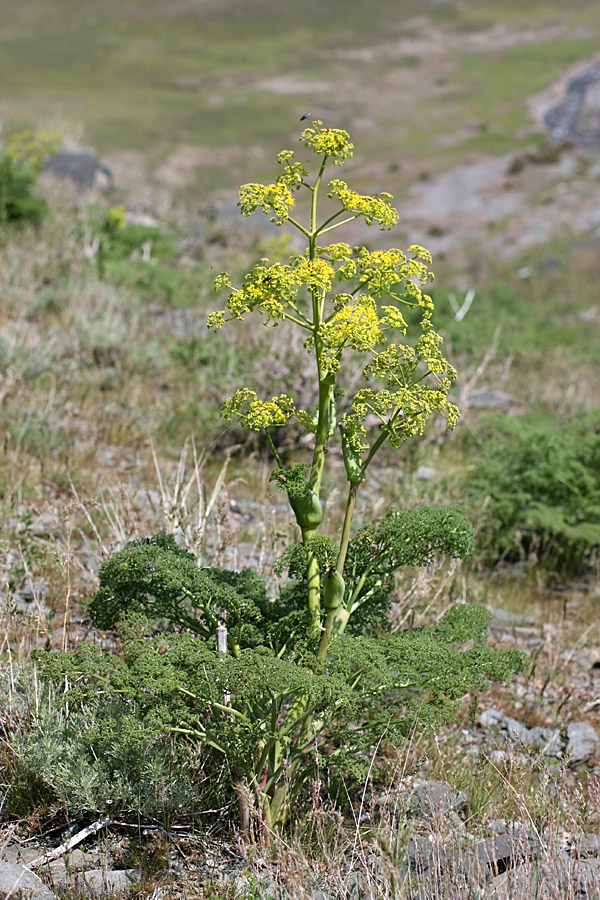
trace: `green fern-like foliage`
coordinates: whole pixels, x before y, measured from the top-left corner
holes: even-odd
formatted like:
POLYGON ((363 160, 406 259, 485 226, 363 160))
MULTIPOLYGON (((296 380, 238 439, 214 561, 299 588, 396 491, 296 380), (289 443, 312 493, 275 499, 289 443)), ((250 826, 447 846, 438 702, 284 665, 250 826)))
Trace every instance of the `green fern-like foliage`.
MULTIPOLYGON (((458 507, 426 507, 411 510, 392 508, 378 525, 368 525, 362 528, 350 543, 343 572, 346 588, 344 601, 348 615, 348 631, 355 634, 373 632, 385 627, 396 587, 394 575, 402 567, 430 565, 436 555, 446 555, 457 558, 466 558, 473 551, 474 527, 458 507)), ((294 581, 284 589, 288 597, 294 597, 299 604, 306 591, 307 549, 311 550, 318 561, 323 574, 336 564, 337 547, 328 537, 317 535, 307 544, 296 544, 287 549, 278 562, 279 569, 287 568, 289 575, 294 581)))
POLYGON ((473 502, 484 507, 482 535, 485 550, 491 562, 503 558, 517 559, 524 554, 535 553, 550 565, 567 572, 576 572, 582 568, 594 549, 600 546, 600 420, 597 414, 591 414, 559 427, 552 419, 495 417, 487 422, 467 487, 473 502))
POLYGON ((199 568, 195 556, 178 545, 172 535, 163 532, 148 538, 130 542, 102 565, 99 574, 100 587, 89 603, 88 610, 97 626, 105 629, 114 628, 117 623, 139 613, 170 630, 186 630, 207 639, 214 635, 217 626, 227 624, 229 650, 236 656, 243 647, 271 646, 278 652, 292 642, 298 644, 305 640, 307 617, 305 599, 286 593, 275 603, 268 598, 264 581, 253 571, 234 572, 212 568, 199 568))
POLYGON ((253 642, 256 637, 255 625, 262 619, 257 599, 255 581, 252 591, 237 592, 235 585, 241 583, 247 588, 250 576, 239 576, 228 579, 211 569, 200 569, 193 554, 178 546, 172 535, 163 532, 142 540, 130 542, 102 565, 99 572, 100 588, 89 603, 89 610, 96 624, 103 628, 112 628, 118 621, 139 612, 154 620, 163 620, 175 629, 187 629, 206 638, 214 634, 215 628, 227 620, 230 648, 236 654, 246 641, 253 642))
POLYGON ((222 764, 215 767, 208 757, 191 766, 188 748, 166 731, 154 732, 150 741, 141 717, 116 690, 86 693, 85 704, 68 703, 58 680, 40 690, 39 673, 29 664, 11 670, 11 685, 0 684, 6 690, 0 703, 0 714, 5 725, 3 746, 0 757, 7 786, 3 800, 4 812, 12 816, 28 816, 33 808, 38 815, 64 814, 66 809, 71 816, 102 816, 106 814, 160 819, 190 816, 204 804, 223 803, 228 772, 222 764))
POLYGON ((167 734, 184 746, 192 742, 241 772, 250 784, 272 799, 281 783, 298 763, 293 790, 298 791, 318 761, 321 766, 358 766, 361 751, 374 747, 382 736, 399 742, 412 732, 433 727, 451 718, 459 700, 468 690, 484 690, 492 679, 507 680, 522 664, 522 656, 515 652, 500 652, 485 646, 488 612, 479 606, 455 605, 436 626, 375 637, 346 635, 335 643, 322 672, 264 647, 242 649, 237 657, 217 652, 214 646, 189 633, 151 634, 141 621, 132 621, 123 632, 123 656, 106 653, 87 643, 70 653, 50 652, 37 655, 44 677, 55 682, 64 679, 63 699, 71 705, 95 703, 100 695, 106 704, 119 704, 119 716, 104 716, 100 724, 88 730, 87 740, 95 754, 106 749, 125 723, 134 739, 163 740, 167 734), (304 715, 286 726, 286 714, 301 697, 304 715), (311 731, 303 735, 301 724, 310 717, 311 731))
POLYGON ((42 168, 45 156, 58 151, 61 141, 58 135, 53 133, 42 133, 35 135, 27 131, 15 134, 6 142, 0 153, 0 227, 9 223, 38 225, 48 211, 48 206, 45 200, 32 192, 42 168))
MULTIPOLYGON (((427 564, 439 551, 464 556, 472 547, 472 527, 458 508, 399 511, 393 508, 378 526, 363 527, 350 546, 345 574, 349 590, 346 612, 352 627, 333 635, 328 655, 318 661, 306 603, 306 545, 290 546, 279 564, 292 576, 277 599, 269 599, 264 583, 254 571, 236 572, 198 568, 195 558, 165 533, 126 545, 100 568, 100 588, 89 606, 97 624, 118 628, 123 652, 118 656, 84 643, 73 653, 47 653, 38 657, 46 680, 64 683, 63 698, 84 708, 102 696, 103 709, 119 708, 118 716, 103 713, 88 731, 92 756, 111 746, 111 734, 128 731, 159 742, 168 736, 180 746, 195 745, 209 766, 237 774, 261 799, 269 823, 289 816, 293 799, 314 770, 340 767, 357 775, 367 752, 384 736, 398 742, 415 730, 431 728, 451 717, 458 700, 469 690, 484 690, 491 679, 507 680, 523 663, 519 654, 498 652, 486 646, 488 614, 481 606, 454 605, 435 627, 383 634, 393 592, 395 571, 402 566, 427 564), (218 653, 213 632, 222 622, 227 624, 230 653, 218 653)), ((317 535, 307 544, 323 573, 331 571, 338 549, 330 538, 317 535)))
POLYGON ((48 205, 44 199, 33 194, 32 189, 37 179, 37 174, 28 167, 17 165, 7 157, 0 157, 0 226, 9 223, 21 224, 25 223, 38 224, 46 214, 48 210, 48 205))

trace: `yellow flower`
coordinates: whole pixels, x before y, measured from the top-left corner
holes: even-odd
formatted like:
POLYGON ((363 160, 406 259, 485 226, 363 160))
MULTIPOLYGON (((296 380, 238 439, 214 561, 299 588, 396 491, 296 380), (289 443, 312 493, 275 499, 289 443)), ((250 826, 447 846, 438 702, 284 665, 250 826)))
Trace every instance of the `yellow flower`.
POLYGON ((380 328, 380 323, 374 299, 366 295, 361 295, 349 303, 343 306, 336 311, 330 321, 323 324, 320 334, 321 339, 327 347, 332 348, 350 347, 365 353, 383 341, 383 337, 380 328))
POLYGON ((318 259, 312 260, 302 257, 297 260, 297 264, 295 270, 295 274, 298 284, 304 284, 312 291, 319 291, 325 293, 330 291, 335 273, 334 268, 325 259, 318 259))
POLYGON ((345 159, 352 157, 354 148, 346 131, 339 129, 324 128, 321 120, 315 120, 312 127, 305 128, 300 137, 300 142, 305 146, 312 149, 316 154, 328 157, 337 165, 342 165, 345 159))
POLYGON ((248 216, 259 207, 267 216, 271 212, 270 221, 278 225, 282 224, 288 220, 290 211, 293 207, 295 202, 290 187, 279 180, 277 183, 266 185, 251 183, 240 186, 238 205, 243 216, 248 216))
POLYGON ((283 426, 297 413, 292 398, 285 394, 263 401, 259 400, 255 392, 247 388, 241 388, 222 405, 221 414, 230 422, 234 415, 238 416, 244 425, 251 430, 259 431, 265 428, 283 426))
POLYGON ((372 196, 359 194, 349 189, 347 184, 339 179, 335 179, 330 182, 328 196, 331 200, 334 196, 338 198, 344 210, 355 213, 364 218, 366 224, 371 225, 375 221, 379 222, 381 230, 390 229, 396 225, 399 217, 396 209, 391 206, 392 194, 386 193, 372 196))

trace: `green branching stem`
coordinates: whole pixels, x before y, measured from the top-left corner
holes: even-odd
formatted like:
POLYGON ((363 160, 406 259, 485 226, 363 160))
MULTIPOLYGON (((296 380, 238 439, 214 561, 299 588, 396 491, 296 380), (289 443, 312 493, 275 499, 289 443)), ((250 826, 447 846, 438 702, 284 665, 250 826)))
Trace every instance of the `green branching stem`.
POLYGON ((335 223, 326 228, 322 227, 318 230, 317 234, 321 235, 329 232, 337 228, 356 220, 356 219, 360 217, 358 213, 345 219, 340 222, 335 223))
POLYGON ((280 456, 275 446, 268 428, 264 428, 268 443, 272 453, 280 469, 284 469, 284 466, 280 456))
POLYGON ((296 220, 289 215, 287 221, 296 228, 308 238, 310 238, 310 232, 306 229, 296 220))
MULTIPOLYGON (((334 379, 329 375, 323 373, 321 362, 323 347, 318 335, 322 317, 324 300, 315 287, 312 291, 312 306, 313 318, 312 325, 319 384, 319 406, 312 465, 309 481, 310 487, 319 496, 325 461, 326 448, 330 430, 330 416, 333 397, 334 379)), ((311 613, 313 630, 317 633, 320 626, 320 576, 318 563, 312 551, 308 549, 308 607, 311 613)), ((316 243, 317 229, 316 225, 318 192, 328 157, 324 155, 312 192, 310 232, 308 236, 309 242, 309 257, 312 262, 316 259, 317 251, 316 243)), ((314 528, 302 528, 302 537, 305 544, 315 532, 314 528)))

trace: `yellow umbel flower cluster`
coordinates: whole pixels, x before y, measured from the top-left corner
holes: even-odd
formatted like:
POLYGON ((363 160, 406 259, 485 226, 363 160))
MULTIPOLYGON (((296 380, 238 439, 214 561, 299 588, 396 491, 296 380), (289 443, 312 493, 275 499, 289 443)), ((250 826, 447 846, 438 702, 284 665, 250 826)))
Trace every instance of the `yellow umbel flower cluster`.
POLYGON ((259 400, 255 392, 247 388, 240 388, 223 405, 221 411, 223 417, 231 422, 234 416, 239 417, 245 426, 251 430, 258 431, 272 427, 279 427, 285 425, 296 413, 294 402, 288 395, 282 394, 265 401, 259 400))
POLYGON ((324 345, 329 348, 339 348, 350 347, 361 352, 368 352, 385 340, 381 331, 375 300, 367 295, 360 295, 354 299, 346 295, 350 302, 340 308, 327 323, 322 326, 320 333, 320 337, 324 345))
POLYGON ((269 220, 279 226, 288 220, 290 211, 294 206, 294 199, 290 187, 282 181, 267 185, 251 183, 240 186, 238 205, 243 216, 248 216, 254 211, 259 208, 267 215, 271 214, 269 220))
POLYGON ((387 193, 372 196, 359 194, 351 190, 345 182, 339 179, 334 179, 329 184, 328 198, 337 197, 344 210, 363 217, 367 225, 371 225, 376 220, 379 224, 381 230, 389 230, 397 224, 399 216, 397 210, 390 205, 392 195, 387 193))
POLYGON ((316 259, 312 260, 305 258, 299 258, 295 270, 295 274, 299 284, 303 284, 311 291, 316 291, 325 294, 331 290, 332 284, 336 273, 333 267, 328 262, 323 259, 316 259))
POLYGON ((354 398, 350 412, 342 417, 349 444, 355 452, 364 453, 370 446, 365 442, 366 432, 364 424, 367 415, 374 414, 380 419, 390 444, 395 447, 400 447, 408 438, 422 435, 427 420, 437 411, 446 419, 448 430, 455 427, 459 413, 457 406, 448 401, 444 390, 413 383, 404 387, 399 387, 394 391, 383 389, 376 391, 368 388, 359 390, 354 398))
POLYGON ((322 157, 320 168, 312 184, 304 167, 289 149, 277 155, 281 171, 275 183, 267 185, 248 184, 241 187, 239 205, 244 216, 260 208, 277 224, 287 222, 305 237, 308 245, 305 253, 291 254, 286 264, 263 259, 245 275, 243 285, 235 290, 227 273, 217 276, 215 289, 229 291, 225 310, 210 314, 207 325, 217 330, 228 321, 243 319, 249 312, 258 311, 265 325, 276 326, 286 320, 306 332, 304 346, 315 358, 319 383, 317 411, 298 410, 287 393, 262 402, 250 388, 241 388, 223 407, 223 414, 230 419, 235 415, 252 431, 284 425, 293 417, 305 430, 315 432, 314 483, 319 485, 328 441, 336 432, 338 398, 344 391, 342 364, 346 351, 366 355, 361 377, 375 386, 360 388, 347 409, 340 430, 346 464, 352 456, 357 468, 351 483, 361 482, 365 468, 385 438, 397 447, 411 436, 421 434, 427 419, 437 412, 445 417, 449 428, 453 428, 459 411, 446 397, 457 374, 442 353, 442 337, 432 328, 433 299, 423 290, 432 279, 430 252, 415 243, 405 251, 395 248, 374 251, 342 242, 319 246, 319 237, 360 217, 368 224, 378 223, 382 230, 392 228, 399 219, 390 194, 363 195, 351 190, 343 180, 330 180, 326 194, 333 203, 333 212, 318 225, 318 193, 324 170, 329 161, 339 165, 352 155, 353 148, 346 131, 325 128, 318 120, 300 136, 300 142, 322 157), (292 213, 297 190, 304 188, 312 197, 309 207, 310 224, 305 224, 292 213), (379 419, 382 427, 369 450, 365 422, 373 414, 379 419), (410 326, 416 331, 415 340, 397 341, 408 333, 408 323, 401 310, 417 311, 419 321, 410 326))
POLYGON ((324 128, 321 120, 315 120, 312 127, 305 128, 300 137, 300 142, 305 146, 312 149, 316 154, 328 157, 335 165, 342 165, 345 160, 353 156, 354 145, 351 143, 349 135, 346 131, 339 129, 324 128))

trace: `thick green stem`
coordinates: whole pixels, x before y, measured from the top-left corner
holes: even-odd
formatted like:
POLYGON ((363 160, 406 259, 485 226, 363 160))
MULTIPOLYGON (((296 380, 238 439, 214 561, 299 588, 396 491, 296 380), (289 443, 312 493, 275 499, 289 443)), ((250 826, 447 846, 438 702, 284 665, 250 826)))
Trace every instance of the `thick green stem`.
MULTIPOLYGON (((350 538, 352 520, 359 484, 352 481, 349 485, 348 496, 336 568, 336 573, 342 576, 350 538)), ((350 614, 345 608, 343 602, 338 606, 327 610, 317 654, 318 660, 324 660, 326 656, 333 629, 338 620, 344 620, 344 629, 350 614)), ((336 632, 340 630, 336 627, 336 632)))
MULTIPOLYGON (((309 481, 312 489, 319 495, 323 474, 328 441, 331 435, 331 417, 333 405, 335 381, 333 375, 329 374, 322 377, 319 371, 319 403, 317 427, 315 434, 315 442, 310 477, 309 481)), ((317 356, 317 363, 320 367, 317 356)))
MULTIPOLYGON (((307 603, 311 618, 311 633, 315 638, 319 633, 321 617, 320 588, 320 574, 318 562, 311 549, 307 547, 308 562, 307 563, 307 580, 308 594, 307 603)), ((316 529, 304 529, 302 535, 305 546, 309 538, 316 533, 316 529)))

